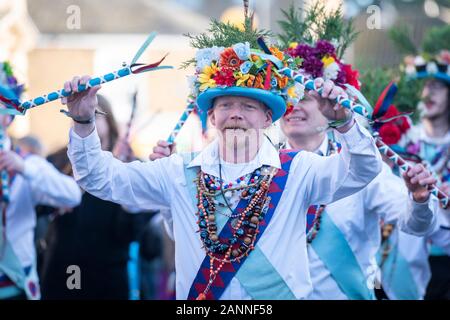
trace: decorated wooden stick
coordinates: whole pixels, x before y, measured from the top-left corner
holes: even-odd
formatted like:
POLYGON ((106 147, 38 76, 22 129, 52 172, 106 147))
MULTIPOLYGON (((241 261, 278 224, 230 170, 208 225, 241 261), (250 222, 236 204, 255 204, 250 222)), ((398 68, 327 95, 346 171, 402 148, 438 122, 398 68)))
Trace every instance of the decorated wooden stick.
MULTIPOLYGON (((372 112, 369 107, 370 106, 365 106, 361 104, 356 103, 350 99, 341 95, 336 98, 336 102, 343 107, 361 115, 367 119, 372 120, 372 112)), ((289 68, 285 67, 281 69, 280 68, 279 72, 290 78, 295 81, 305 86, 305 89, 315 91, 321 94, 322 88, 317 89, 314 83, 314 79, 307 78, 303 75, 289 68)))
MULTIPOLYGON (((380 152, 386 156, 398 166, 401 170, 406 171, 411 168, 410 164, 407 162, 395 152, 387 145, 383 142, 376 132, 373 135, 375 139, 376 145, 380 152)), ((447 209, 450 205, 448 196, 435 185, 434 184, 428 186, 429 191, 435 196, 437 197, 440 203, 444 209, 447 209)))
POLYGON ((186 121, 194 109, 195 108, 195 104, 193 101, 189 101, 188 105, 181 116, 172 132, 167 140, 168 143, 172 144, 175 140, 176 137, 186 121))
MULTIPOLYGON (((306 90, 312 90, 317 92, 320 94, 322 92, 322 88, 316 88, 314 80, 306 77, 297 71, 295 71, 287 67, 277 58, 273 55, 268 47, 265 42, 263 37, 259 37, 257 41, 259 46, 265 53, 265 55, 261 57, 271 61, 278 68, 278 72, 303 85, 306 90)), ((361 93, 355 88, 349 85, 346 85, 347 89, 360 100, 363 104, 359 104, 346 97, 341 95, 336 98, 336 102, 343 107, 352 110, 352 111, 361 115, 371 121, 372 121, 372 109, 370 105, 361 93)))
MULTIPOLYGON (((130 64, 123 63, 123 68, 106 74, 102 76, 90 79, 86 85, 78 85, 78 91, 80 92, 84 91, 92 87, 121 78, 125 77, 132 74, 136 74, 161 69, 168 69, 173 67, 171 66, 160 66, 166 55, 156 63, 148 64, 136 63, 136 62, 156 36, 156 33, 151 33, 147 39, 138 51, 130 64)), ((4 95, 5 89, 0 90, 0 95, 1 101, 5 103, 8 107, 8 108, 0 110, 0 113, 7 114, 25 114, 26 110, 65 97, 70 96, 72 92, 67 92, 63 89, 51 92, 24 102, 20 102, 19 100, 5 94, 4 95)))
MULTIPOLYGON (((0 176, 1 174, 1 183, 2 197, 1 201, 4 205, 5 204, 9 203, 9 175, 6 169, 1 171, 0 176)), ((0 151, 4 151, 5 145, 4 147, 4 142, 6 137, 4 127, 0 125, 0 151)))

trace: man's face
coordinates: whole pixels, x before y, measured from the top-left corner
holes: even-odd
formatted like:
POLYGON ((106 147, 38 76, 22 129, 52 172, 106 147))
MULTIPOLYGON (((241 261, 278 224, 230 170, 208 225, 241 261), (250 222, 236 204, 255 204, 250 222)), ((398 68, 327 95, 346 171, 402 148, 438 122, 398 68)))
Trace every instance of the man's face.
POLYGON ((422 100, 420 104, 420 108, 423 109, 423 116, 426 118, 437 118, 443 116, 448 116, 448 88, 444 82, 434 79, 429 79, 425 84, 421 96, 422 100))
POLYGON ((209 113, 211 122, 218 131, 224 136, 240 136, 248 134, 248 131, 257 131, 262 133, 264 129, 270 126, 272 122, 272 112, 262 103, 256 100, 250 98, 234 96, 223 96, 215 99, 213 108, 209 113))
POLYGON ((313 136, 319 134, 322 130, 322 128, 326 128, 328 123, 326 119, 319 110, 319 102, 313 92, 308 92, 302 100, 298 102, 291 112, 284 116, 281 120, 281 129, 288 139, 300 138, 313 136))

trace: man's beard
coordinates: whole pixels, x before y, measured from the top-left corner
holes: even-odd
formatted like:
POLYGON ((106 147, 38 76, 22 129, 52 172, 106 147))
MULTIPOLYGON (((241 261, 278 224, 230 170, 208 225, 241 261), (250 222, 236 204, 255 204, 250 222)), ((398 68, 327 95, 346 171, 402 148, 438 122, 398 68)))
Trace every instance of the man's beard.
POLYGON ((222 136, 223 142, 226 147, 225 149, 232 153, 232 158, 236 158, 235 159, 244 157, 248 162, 251 153, 255 150, 258 150, 262 139, 261 137, 264 129, 243 129, 234 129, 222 130, 222 136))
POLYGON ((448 119, 449 117, 449 112, 448 107, 441 112, 430 114, 426 111, 424 111, 422 116, 423 118, 433 122, 442 118, 444 118, 448 119))

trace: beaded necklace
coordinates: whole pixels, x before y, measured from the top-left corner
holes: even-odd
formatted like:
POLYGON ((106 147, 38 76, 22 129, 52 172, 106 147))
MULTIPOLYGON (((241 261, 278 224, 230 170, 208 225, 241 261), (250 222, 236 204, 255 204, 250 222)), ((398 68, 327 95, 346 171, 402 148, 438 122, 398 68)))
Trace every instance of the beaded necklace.
POLYGON ((267 196, 270 184, 278 169, 268 166, 264 166, 250 174, 237 179, 236 185, 225 184, 221 179, 204 173, 200 171, 196 180, 197 187, 198 213, 197 211, 200 237, 203 243, 203 247, 210 258, 210 272, 208 284, 204 291, 196 298, 199 300, 204 300, 214 281, 217 275, 226 263, 239 262, 244 256, 248 256, 253 249, 259 229, 259 224, 264 218, 269 208, 271 198, 267 196), (246 200, 248 204, 242 212, 228 216, 235 219, 231 223, 233 231, 232 236, 228 239, 220 239, 218 235, 218 229, 216 223, 216 203, 215 199, 221 192, 221 188, 226 188, 227 192, 240 191, 240 198, 246 200))
MULTIPOLYGON (((228 203, 227 199, 230 199, 237 194, 242 198, 247 199, 249 195, 254 193, 257 189, 262 175, 268 175, 268 167, 262 167, 261 169, 257 169, 252 173, 247 174, 235 180, 235 183, 225 183, 220 176, 219 178, 206 174, 204 174, 205 183, 209 190, 205 194, 214 198, 214 204, 221 207, 229 207, 230 214, 224 213, 226 212, 216 211, 220 214, 229 217, 235 218, 239 216, 239 214, 234 214, 228 203), (217 200, 221 194, 225 204, 217 200)), ((221 172, 221 166, 219 166, 219 172, 221 172)))
MULTIPOLYGON (((322 214, 326 206, 327 205, 321 205, 316 208, 315 216, 313 222, 313 224, 306 237, 307 241, 308 244, 313 243, 312 242, 316 237, 320 229, 321 220, 322 214)), ((338 149, 336 142, 329 140, 327 153, 326 156, 330 156, 336 153, 338 149)))

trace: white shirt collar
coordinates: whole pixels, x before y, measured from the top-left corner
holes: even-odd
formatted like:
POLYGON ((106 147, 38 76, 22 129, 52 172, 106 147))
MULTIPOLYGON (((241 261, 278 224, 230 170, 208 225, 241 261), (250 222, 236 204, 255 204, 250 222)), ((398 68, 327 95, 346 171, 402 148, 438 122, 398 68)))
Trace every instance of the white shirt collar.
MULTIPOLYGON (((328 136, 325 136, 325 137, 322 142, 318 149, 317 149, 314 151, 316 154, 327 155, 329 145, 328 144, 328 136)), ((293 149, 291 145, 290 146, 289 141, 287 141, 286 144, 286 149, 293 149)))
POLYGON ((446 132, 448 133, 444 136, 442 137, 429 137, 426 133, 423 125, 420 125, 419 128, 419 138, 420 140, 430 144, 442 145, 445 144, 450 144, 450 132, 446 132))
MULTIPOLYGON (((189 163, 187 168, 198 166, 200 166, 201 170, 206 173, 215 176, 219 176, 219 140, 217 138, 212 142, 189 163)), ((276 149, 265 136, 260 148, 254 159, 247 163, 237 164, 248 167, 246 171, 249 173, 264 165, 281 168, 281 164, 278 151, 276 149)))

